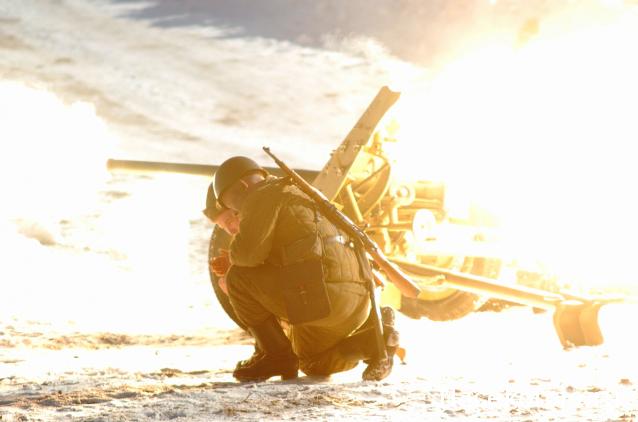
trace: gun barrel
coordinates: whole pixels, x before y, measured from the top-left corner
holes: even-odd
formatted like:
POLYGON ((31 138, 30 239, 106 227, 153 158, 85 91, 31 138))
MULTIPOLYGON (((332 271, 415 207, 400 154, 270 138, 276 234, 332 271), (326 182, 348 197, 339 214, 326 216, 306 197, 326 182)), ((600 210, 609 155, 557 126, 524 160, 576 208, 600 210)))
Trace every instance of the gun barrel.
MULTIPOLYGON (((212 165, 185 163, 150 161, 131 160, 109 159, 107 162, 107 170, 114 172, 128 172, 151 173, 173 173, 207 177, 212 177, 218 169, 219 165, 212 165)), ((295 171, 304 179, 310 181, 314 179, 319 172, 314 170, 299 169, 295 171)), ((276 176, 285 176, 283 172, 277 167, 264 167, 265 170, 276 176)))
POLYGON ((127 172, 156 173, 176 173, 203 176, 212 176, 219 166, 210 165, 183 163, 150 161, 128 160, 110 159, 107 162, 107 169, 112 172, 116 172, 120 171, 127 172))

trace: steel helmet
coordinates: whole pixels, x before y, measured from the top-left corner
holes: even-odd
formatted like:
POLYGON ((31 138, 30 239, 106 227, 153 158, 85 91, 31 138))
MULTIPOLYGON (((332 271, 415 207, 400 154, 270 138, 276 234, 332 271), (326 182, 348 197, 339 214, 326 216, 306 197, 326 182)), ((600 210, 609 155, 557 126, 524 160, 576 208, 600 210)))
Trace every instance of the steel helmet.
MULTIPOLYGON (((259 172, 266 176, 269 174, 253 160, 242 156, 236 156, 228 159, 221 164, 217 170, 214 177, 214 192, 217 198, 220 198, 222 194, 236 182, 244 176, 250 173, 259 172)), ((219 204, 223 205, 219 200, 218 201, 219 204)))
POLYGON ((212 220, 215 220, 224 210, 219 204, 216 197, 214 190, 214 184, 215 183, 211 182, 208 188, 206 199, 206 208, 202 211, 206 216, 212 220))

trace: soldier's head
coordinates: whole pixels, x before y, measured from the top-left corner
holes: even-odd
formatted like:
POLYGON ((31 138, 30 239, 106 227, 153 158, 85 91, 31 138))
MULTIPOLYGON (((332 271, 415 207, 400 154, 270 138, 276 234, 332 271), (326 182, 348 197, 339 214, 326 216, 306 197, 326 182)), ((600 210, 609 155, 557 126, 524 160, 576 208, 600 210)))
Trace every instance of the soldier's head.
POLYGON ((264 180, 268 173, 263 169, 254 161, 246 157, 237 156, 229 159, 222 163, 215 174, 214 185, 214 191, 221 206, 229 208, 236 211, 240 210, 246 196, 251 191, 253 186, 264 180))
POLYGON ((233 236, 239 232, 239 220, 238 213, 234 210, 221 206, 218 202, 214 190, 213 182, 211 183, 208 188, 206 200, 206 208, 202 211, 207 218, 213 223, 217 225, 233 236))

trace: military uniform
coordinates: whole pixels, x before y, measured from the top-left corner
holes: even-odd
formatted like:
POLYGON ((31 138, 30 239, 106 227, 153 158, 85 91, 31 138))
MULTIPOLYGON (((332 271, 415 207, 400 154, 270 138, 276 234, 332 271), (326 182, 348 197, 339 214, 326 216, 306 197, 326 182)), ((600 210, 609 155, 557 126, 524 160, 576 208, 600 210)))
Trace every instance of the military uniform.
POLYGON ((310 375, 325 375, 354 368, 360 360, 345 357, 336 350, 335 345, 363 325, 370 313, 370 302, 366 286, 368 276, 361 267, 354 250, 349 246, 344 234, 325 218, 319 214, 311 200, 295 186, 285 183, 283 179, 269 178, 255 186, 245 199, 240 212, 240 229, 230 246, 230 258, 232 265, 227 275, 227 283, 231 303, 240 319, 248 326, 257 326, 273 315, 284 320, 288 319, 285 301, 282 292, 282 277, 286 277, 284 269, 291 264, 313 259, 321 259, 327 293, 330 300, 330 313, 325 317, 304 323, 291 325, 290 338, 294 352, 299 357, 301 370, 310 375))

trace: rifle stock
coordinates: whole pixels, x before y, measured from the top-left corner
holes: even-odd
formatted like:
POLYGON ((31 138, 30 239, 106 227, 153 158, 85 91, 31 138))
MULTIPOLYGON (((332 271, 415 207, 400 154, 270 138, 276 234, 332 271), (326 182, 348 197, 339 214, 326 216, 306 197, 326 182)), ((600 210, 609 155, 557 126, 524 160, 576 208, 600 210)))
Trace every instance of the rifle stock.
POLYGON ((417 298, 421 291, 418 286, 413 282, 394 264, 390 262, 377 247, 372 250, 366 249, 367 251, 374 261, 387 276, 389 281, 397 287, 404 296, 412 298, 417 298))
POLYGON ((415 298, 420 294, 420 288, 392 263, 388 260, 373 240, 368 237, 365 233, 344 214, 339 211, 325 196, 274 155, 267 146, 262 148, 275 162, 280 169, 290 178, 293 183, 313 200, 320 207, 321 213, 334 224, 344 231, 354 240, 360 243, 365 250, 393 284, 397 287, 404 296, 415 298))

